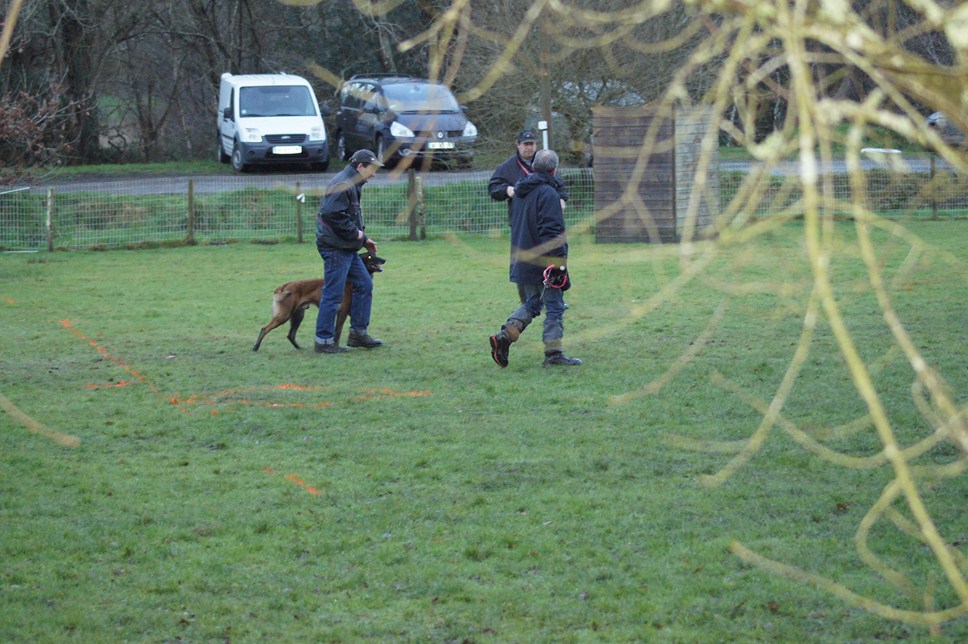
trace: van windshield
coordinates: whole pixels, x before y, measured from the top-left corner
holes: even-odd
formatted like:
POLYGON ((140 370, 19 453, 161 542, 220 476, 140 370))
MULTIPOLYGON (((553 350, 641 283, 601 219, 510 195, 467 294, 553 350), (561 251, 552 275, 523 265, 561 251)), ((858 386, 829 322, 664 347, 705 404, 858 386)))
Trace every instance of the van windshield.
POLYGON ((309 89, 305 86, 257 86, 240 88, 239 97, 239 114, 246 117, 308 116, 316 116, 317 112, 309 89))
POLYGON ((426 83, 401 83, 384 85, 384 93, 386 97, 389 109, 397 113, 406 112, 456 112, 460 110, 459 105, 450 90, 441 85, 426 83))

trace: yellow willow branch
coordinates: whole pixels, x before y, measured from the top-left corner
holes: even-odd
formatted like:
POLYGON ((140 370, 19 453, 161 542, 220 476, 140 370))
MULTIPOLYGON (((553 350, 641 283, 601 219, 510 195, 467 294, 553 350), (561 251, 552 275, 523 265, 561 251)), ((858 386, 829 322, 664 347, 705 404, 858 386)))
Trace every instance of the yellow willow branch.
POLYGON ((922 612, 894 608, 853 592, 846 587, 821 576, 764 557, 747 548, 739 542, 730 542, 729 550, 744 561, 778 575, 800 582, 812 585, 850 604, 880 616, 886 619, 930 627, 936 627, 946 622, 968 614, 968 602, 945 610, 922 612))
POLYGON ((5 56, 10 44, 19 13, 23 4, 24 0, 13 0, 8 10, 4 21, 2 33, 0 33, 0 62, 5 56))
POLYGON ((35 420, 16 407, 11 401, 0 393, 0 408, 7 412, 13 419, 23 425, 31 432, 47 438, 64 447, 75 448, 80 445, 80 440, 75 436, 66 434, 50 429, 43 424, 35 420))
POLYGON ((708 487, 721 485, 740 468, 748 462, 763 445, 769 432, 777 420, 789 394, 809 353, 809 349, 817 319, 817 299, 815 291, 811 295, 801 329, 800 338, 784 377, 759 425, 742 451, 714 475, 708 475, 701 478, 701 482, 708 487))
POLYGON ((679 374, 706 346, 709 340, 717 329, 727 310, 728 298, 724 297, 717 307, 703 331, 689 344, 689 348, 672 363, 660 377, 645 385, 636 391, 610 397, 609 404, 625 404, 646 394, 656 394, 679 374))

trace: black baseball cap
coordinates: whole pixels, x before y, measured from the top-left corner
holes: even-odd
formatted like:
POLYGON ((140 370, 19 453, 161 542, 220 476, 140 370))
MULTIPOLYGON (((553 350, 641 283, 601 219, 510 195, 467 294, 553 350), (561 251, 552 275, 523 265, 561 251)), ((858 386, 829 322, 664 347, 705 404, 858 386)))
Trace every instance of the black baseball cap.
POLYGON ((517 141, 518 143, 529 142, 537 142, 537 137, 534 131, 530 129, 524 129, 518 136, 517 141))
POLYGON ((383 167, 384 165, 371 150, 361 149, 354 153, 349 160, 350 165, 355 166, 361 163, 371 165, 375 165, 383 167))

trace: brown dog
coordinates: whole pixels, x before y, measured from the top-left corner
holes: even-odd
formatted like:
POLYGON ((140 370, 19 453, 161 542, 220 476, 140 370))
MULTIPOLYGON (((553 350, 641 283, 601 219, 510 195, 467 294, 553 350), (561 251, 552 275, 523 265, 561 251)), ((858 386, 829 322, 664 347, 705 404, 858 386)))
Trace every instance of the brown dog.
MULTIPOLYGON (((296 333, 303 320, 305 311, 310 305, 319 306, 324 280, 320 279, 290 281, 275 289, 272 303, 273 319, 262 328, 252 350, 258 351, 265 336, 270 331, 290 320, 290 328, 287 338, 296 349, 302 348, 296 343, 296 333)), ((337 315, 334 340, 338 345, 342 328, 351 308, 352 298, 352 285, 347 282, 342 302, 337 315)), ((370 274, 383 271, 382 265, 387 261, 367 251, 359 254, 370 274)))

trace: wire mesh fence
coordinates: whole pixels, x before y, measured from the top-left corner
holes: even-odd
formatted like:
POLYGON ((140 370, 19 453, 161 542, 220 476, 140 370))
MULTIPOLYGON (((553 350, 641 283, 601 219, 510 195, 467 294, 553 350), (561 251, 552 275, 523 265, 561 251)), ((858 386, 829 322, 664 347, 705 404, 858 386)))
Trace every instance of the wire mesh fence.
MULTIPOLYGON (((968 216, 968 176, 961 175, 939 160, 921 158, 898 164, 894 169, 869 160, 862 163, 862 179, 865 189, 863 206, 878 215, 890 218, 963 218, 968 216)), ((720 173, 722 204, 730 204, 731 200, 739 198, 739 207, 755 217, 761 217, 781 214, 795 216, 800 213, 800 201, 802 194, 798 164, 789 164, 777 167, 759 178, 756 187, 751 189, 748 172, 737 168, 737 164, 722 164, 720 173)), ((845 214, 852 199, 851 179, 842 162, 826 169, 820 188, 830 192, 831 201, 841 201, 845 214)))
MULTIPOLYGON (((89 249, 245 241, 290 241, 314 239, 315 215, 330 174, 277 175, 267 174, 242 176, 144 178, 121 181, 59 183, 0 191, 0 250, 89 249)), ((412 173, 383 173, 372 180, 363 191, 363 205, 368 233, 379 239, 416 239, 452 234, 507 235, 507 204, 490 200, 486 188, 491 171, 461 172, 436 171, 412 173)), ((923 159, 900 172, 875 165, 864 168, 870 209, 887 217, 968 217, 968 178, 923 159)), ((799 194, 796 169, 777 168, 744 207, 757 217, 796 212, 799 194)), ((562 169, 562 176, 570 194, 565 217, 570 228, 593 231, 596 224, 594 169, 562 169)), ((722 162, 719 169, 720 205, 731 208, 750 174, 748 165, 722 162)), ((834 190, 849 195, 849 178, 843 168, 831 168, 834 190)))
MULTIPOLYGON (((315 216, 326 184, 332 175, 266 175, 254 176, 189 177, 58 184, 0 193, 0 247, 9 250, 104 248, 186 243, 224 243, 234 241, 281 241, 314 238, 315 216)), ((507 229, 507 205, 490 199, 485 188, 491 172, 386 173, 372 180, 363 191, 362 201, 368 233, 377 238, 416 238, 456 233, 501 235, 507 229)), ((591 170, 564 170, 563 175, 572 194, 566 216, 570 226, 593 217, 591 170)))

